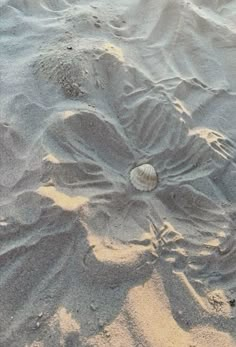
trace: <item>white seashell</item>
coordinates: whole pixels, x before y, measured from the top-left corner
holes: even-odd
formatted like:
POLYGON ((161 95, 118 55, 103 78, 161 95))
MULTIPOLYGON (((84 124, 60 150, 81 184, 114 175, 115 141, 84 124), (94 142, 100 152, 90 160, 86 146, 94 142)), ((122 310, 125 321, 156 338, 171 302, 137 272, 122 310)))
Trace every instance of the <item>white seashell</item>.
POLYGON ((130 180, 133 185, 137 190, 144 191, 150 191, 156 188, 156 187, 158 183, 158 176, 153 166, 149 164, 143 164, 131 170, 130 175, 130 180))

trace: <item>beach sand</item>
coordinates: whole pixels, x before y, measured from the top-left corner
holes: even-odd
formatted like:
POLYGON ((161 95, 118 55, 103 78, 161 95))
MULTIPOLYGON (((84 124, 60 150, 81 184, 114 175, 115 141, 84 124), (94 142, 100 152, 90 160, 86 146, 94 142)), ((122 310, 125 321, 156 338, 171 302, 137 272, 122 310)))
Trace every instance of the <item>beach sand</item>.
POLYGON ((236 347, 236 161, 236 0, 118 0, 0 0, 0 347, 236 347), (158 179, 157 186, 150 191, 138 191, 130 181, 130 170, 143 164, 153 165, 158 179))

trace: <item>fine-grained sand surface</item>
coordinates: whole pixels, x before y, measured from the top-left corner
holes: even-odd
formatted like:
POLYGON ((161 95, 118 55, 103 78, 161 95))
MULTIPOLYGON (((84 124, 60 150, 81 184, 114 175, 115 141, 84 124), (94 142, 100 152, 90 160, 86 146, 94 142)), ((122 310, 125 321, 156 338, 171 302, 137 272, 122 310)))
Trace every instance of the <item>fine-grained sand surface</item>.
POLYGON ((118 0, 0 0, 0 347, 236 347, 236 61, 236 0, 118 0), (130 182, 130 170, 142 164, 152 164, 158 176, 158 186, 150 192, 138 191, 130 182))

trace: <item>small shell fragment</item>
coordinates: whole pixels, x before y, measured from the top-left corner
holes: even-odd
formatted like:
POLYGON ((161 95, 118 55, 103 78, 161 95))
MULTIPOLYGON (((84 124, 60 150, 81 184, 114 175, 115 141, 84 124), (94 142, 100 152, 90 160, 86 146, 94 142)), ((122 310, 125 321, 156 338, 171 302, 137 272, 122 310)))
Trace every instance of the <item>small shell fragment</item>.
POLYGON ((156 187, 158 183, 158 176, 153 166, 149 164, 143 164, 132 169, 130 173, 130 180, 133 185, 137 190, 144 191, 151 191, 156 188, 156 187))

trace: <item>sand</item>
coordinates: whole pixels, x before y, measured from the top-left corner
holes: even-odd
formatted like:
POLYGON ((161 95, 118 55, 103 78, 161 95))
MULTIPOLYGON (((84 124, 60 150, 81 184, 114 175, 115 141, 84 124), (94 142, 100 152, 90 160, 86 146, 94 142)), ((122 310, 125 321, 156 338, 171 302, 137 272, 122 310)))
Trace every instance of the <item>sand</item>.
POLYGON ((236 184, 236 125, 235 120, 236 98, 236 2, 232 0, 118 0, 0 0, 0 347, 236 347, 236 184), (158 176, 158 186, 150 192, 138 191, 131 183, 129 175, 132 169, 143 164, 152 164, 158 176))

